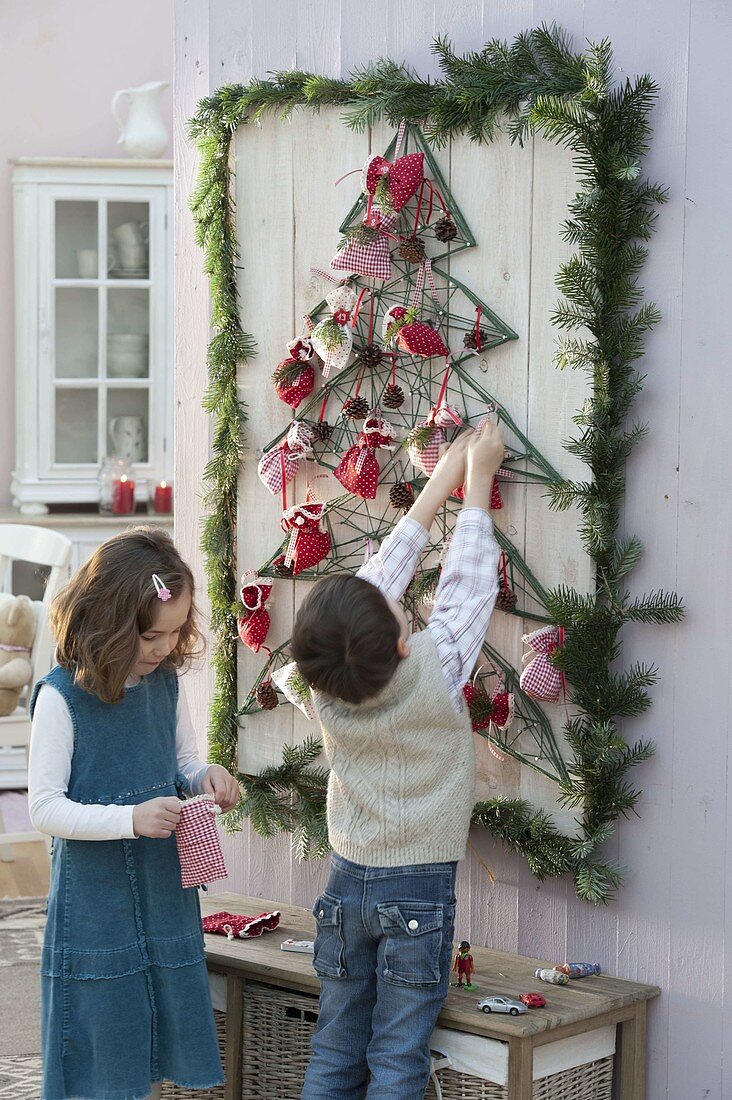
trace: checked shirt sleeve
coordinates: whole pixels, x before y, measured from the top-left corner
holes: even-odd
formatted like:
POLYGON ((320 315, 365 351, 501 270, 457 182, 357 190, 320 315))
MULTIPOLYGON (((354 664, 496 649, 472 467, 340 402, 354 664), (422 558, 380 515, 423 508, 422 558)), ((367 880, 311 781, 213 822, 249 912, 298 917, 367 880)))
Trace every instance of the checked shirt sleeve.
POLYGON ((358 571, 357 576, 371 583, 383 593, 396 600, 400 600, 414 574, 421 554, 429 538, 429 533, 421 524, 407 517, 403 517, 382 544, 378 552, 371 557, 358 571))
POLYGON ((427 629, 431 632, 451 695, 458 709, 462 709, 462 691, 481 649, 498 591, 498 568, 500 552, 494 536, 492 517, 481 508, 464 508, 459 514, 435 595, 434 606, 427 629))

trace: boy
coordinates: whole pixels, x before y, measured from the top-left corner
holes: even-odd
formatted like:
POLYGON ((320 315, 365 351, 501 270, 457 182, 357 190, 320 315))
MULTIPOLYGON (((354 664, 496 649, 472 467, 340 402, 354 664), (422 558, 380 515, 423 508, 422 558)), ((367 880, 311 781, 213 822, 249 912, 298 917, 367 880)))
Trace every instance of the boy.
POLYGON ((310 684, 331 770, 328 793, 328 828, 333 854, 329 881, 313 908, 317 923, 314 966, 321 979, 320 1014, 301 1100, 361 1100, 369 1077, 368 1100, 421 1100, 429 1078, 429 1039, 447 992, 451 966, 456 862, 464 856, 474 795, 474 755, 471 726, 462 692, 480 650, 497 593, 499 552, 489 511, 492 482, 505 454, 500 428, 490 423, 479 433, 468 430, 446 451, 414 505, 358 575, 327 577, 314 586, 296 617, 291 652, 304 679, 310 684), (412 635, 399 600, 411 579, 439 507, 464 482, 464 502, 442 570, 430 622, 424 631, 412 635))

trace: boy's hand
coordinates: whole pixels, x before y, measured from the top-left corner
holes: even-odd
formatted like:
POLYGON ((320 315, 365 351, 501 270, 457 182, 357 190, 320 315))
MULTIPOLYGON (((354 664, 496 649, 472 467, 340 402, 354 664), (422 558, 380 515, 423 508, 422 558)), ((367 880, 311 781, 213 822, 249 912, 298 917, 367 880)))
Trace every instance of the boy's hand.
POLYGON ((241 793, 238 783, 225 768, 219 765, 212 765, 208 769, 201 784, 202 793, 211 795, 224 813, 231 809, 238 803, 241 793))
POLYGON ((427 483, 440 491, 443 502, 465 481, 466 465, 466 458, 469 444, 475 433, 472 429, 468 428, 459 435, 450 445, 445 447, 427 483))
POLYGON ((499 425, 487 421, 480 432, 475 432, 469 443, 466 460, 466 474, 464 507, 478 507, 488 511, 490 507, 491 490, 494 478, 505 456, 505 447, 502 430, 499 425))
POLYGON ((134 806, 132 820, 135 837, 169 838, 179 822, 182 801, 174 796, 161 796, 134 806))

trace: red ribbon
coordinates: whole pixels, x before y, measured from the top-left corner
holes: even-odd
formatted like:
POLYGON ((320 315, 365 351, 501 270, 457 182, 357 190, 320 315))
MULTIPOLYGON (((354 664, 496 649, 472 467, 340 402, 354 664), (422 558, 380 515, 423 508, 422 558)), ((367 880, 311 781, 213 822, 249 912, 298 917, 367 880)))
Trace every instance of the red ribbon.
POLYGON ((476 324, 475 329, 476 351, 480 353, 481 347, 480 322, 482 314, 482 308, 479 304, 476 308, 476 324))

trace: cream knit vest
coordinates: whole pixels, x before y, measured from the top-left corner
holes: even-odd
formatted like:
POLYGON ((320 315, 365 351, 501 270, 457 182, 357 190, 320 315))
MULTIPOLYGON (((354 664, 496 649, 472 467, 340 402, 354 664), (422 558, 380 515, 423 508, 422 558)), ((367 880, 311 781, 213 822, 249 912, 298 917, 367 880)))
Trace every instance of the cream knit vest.
POLYGON ((361 704, 350 704, 316 693, 315 706, 323 730, 324 746, 331 770, 327 801, 329 840, 334 851, 352 862, 375 867, 407 865, 461 860, 465 853, 471 811, 474 804, 475 768, 473 740, 467 707, 457 714, 430 634, 427 630, 410 637, 410 655, 400 662, 391 681, 376 697, 361 704))

